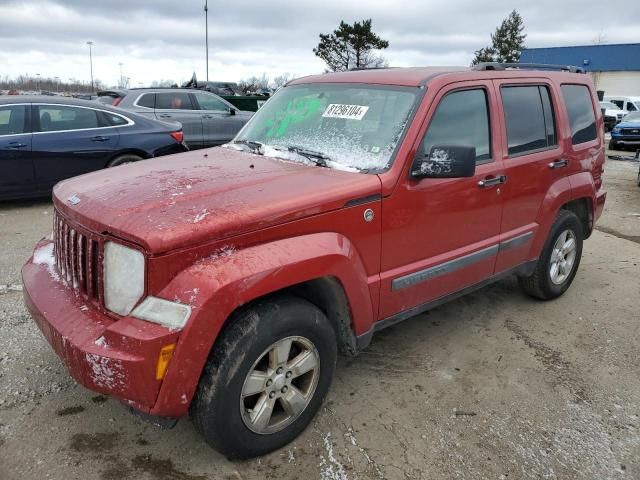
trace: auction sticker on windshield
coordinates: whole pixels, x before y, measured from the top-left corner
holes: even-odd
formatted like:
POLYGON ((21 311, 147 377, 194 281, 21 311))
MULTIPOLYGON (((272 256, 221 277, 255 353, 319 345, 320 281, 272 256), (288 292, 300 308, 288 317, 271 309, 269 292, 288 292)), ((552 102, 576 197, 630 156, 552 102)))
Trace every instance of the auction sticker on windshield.
POLYGON ((364 117, 369 108, 368 106, 341 104, 329 104, 322 116, 328 118, 336 118, 360 120, 364 117))

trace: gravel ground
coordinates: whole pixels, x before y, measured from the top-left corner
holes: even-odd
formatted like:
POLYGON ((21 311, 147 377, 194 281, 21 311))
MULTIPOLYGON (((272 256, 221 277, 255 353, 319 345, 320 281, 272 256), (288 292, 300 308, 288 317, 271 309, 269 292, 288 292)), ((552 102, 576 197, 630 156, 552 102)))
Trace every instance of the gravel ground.
POLYGON ((587 243, 577 279, 564 297, 552 302, 537 302, 522 295, 511 278, 379 333, 360 357, 339 360, 336 378, 324 408, 304 434, 285 449, 252 461, 231 463, 204 444, 186 418, 172 431, 162 431, 131 416, 120 403, 78 387, 35 327, 22 303, 19 269, 35 242, 50 231, 52 208, 48 201, 0 205, 0 324, 3 334, 0 338, 0 479, 126 479, 194 480, 207 479, 480 479, 640 479, 640 282, 640 189, 634 185, 638 164, 609 160, 606 167, 607 206, 597 230, 587 243))

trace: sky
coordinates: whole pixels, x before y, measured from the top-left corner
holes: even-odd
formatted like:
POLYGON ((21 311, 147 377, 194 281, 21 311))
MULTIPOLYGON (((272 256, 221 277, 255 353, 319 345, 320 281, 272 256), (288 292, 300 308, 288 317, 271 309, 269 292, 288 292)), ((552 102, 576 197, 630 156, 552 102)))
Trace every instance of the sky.
MULTIPOLYGON (((422 0, 325 0, 312 2, 303 0, 238 0, 234 2, 209 0, 209 80, 234 81, 263 73, 272 78, 285 72, 299 76, 323 72, 325 64, 311 52, 318 42, 318 33, 330 33, 343 20, 349 22, 372 18, 374 31, 391 44, 383 53, 391 66, 469 65, 474 51, 490 43, 490 35, 514 7, 523 16, 527 33, 526 46, 533 47, 640 42, 640 1, 626 2, 623 13, 613 14, 602 1, 590 0, 450 0, 444 1, 422 0)), ((121 62, 124 75, 131 78, 131 86, 147 85, 156 80, 187 81, 195 71, 199 80, 205 79, 205 43, 204 0, 34 0, 28 1, 0 0, 0 77, 24 74, 90 81, 88 41, 93 41, 93 76, 112 86, 118 82, 121 62)))

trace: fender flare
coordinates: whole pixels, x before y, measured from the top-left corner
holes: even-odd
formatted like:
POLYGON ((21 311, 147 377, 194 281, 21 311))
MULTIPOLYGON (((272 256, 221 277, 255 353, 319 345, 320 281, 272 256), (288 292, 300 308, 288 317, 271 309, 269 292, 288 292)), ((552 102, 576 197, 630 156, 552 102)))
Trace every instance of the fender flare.
POLYGON ((568 177, 562 177, 554 182, 547 191, 537 214, 538 232, 533 241, 527 258, 530 260, 538 259, 547 240, 549 232, 558 212, 562 206, 573 199, 571 184, 568 177))
POLYGON ((349 303, 353 332, 357 335, 369 330, 374 320, 373 307, 368 285, 369 281, 363 262, 353 244, 344 236, 337 233, 325 232, 284 239, 239 250, 221 249, 215 254, 200 260, 180 272, 157 296, 191 305, 192 314, 180 336, 176 350, 170 363, 156 402, 150 413, 167 417, 180 417, 187 412, 209 354, 226 321, 237 308, 258 298, 307 281, 325 277, 333 277, 340 282, 349 303))

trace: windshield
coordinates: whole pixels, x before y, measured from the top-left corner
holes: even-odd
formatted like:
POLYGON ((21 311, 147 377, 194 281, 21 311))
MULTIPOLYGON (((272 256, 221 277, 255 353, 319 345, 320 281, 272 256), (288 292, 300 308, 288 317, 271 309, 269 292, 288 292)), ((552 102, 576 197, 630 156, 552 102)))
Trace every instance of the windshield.
POLYGON ((634 112, 628 114, 624 117, 624 121, 633 121, 635 122, 640 121, 640 112, 634 112))
POLYGON ((602 108, 611 109, 618 109, 620 108, 616 105, 610 102, 600 102, 600 104, 602 108))
POLYGON ((295 160, 318 159, 322 155, 322 166, 341 169, 364 171, 380 171, 390 166, 395 148, 407 124, 414 107, 418 93, 418 88, 378 86, 355 84, 310 84, 283 88, 261 107, 233 141, 238 142, 258 142, 264 146, 259 153, 295 160))

